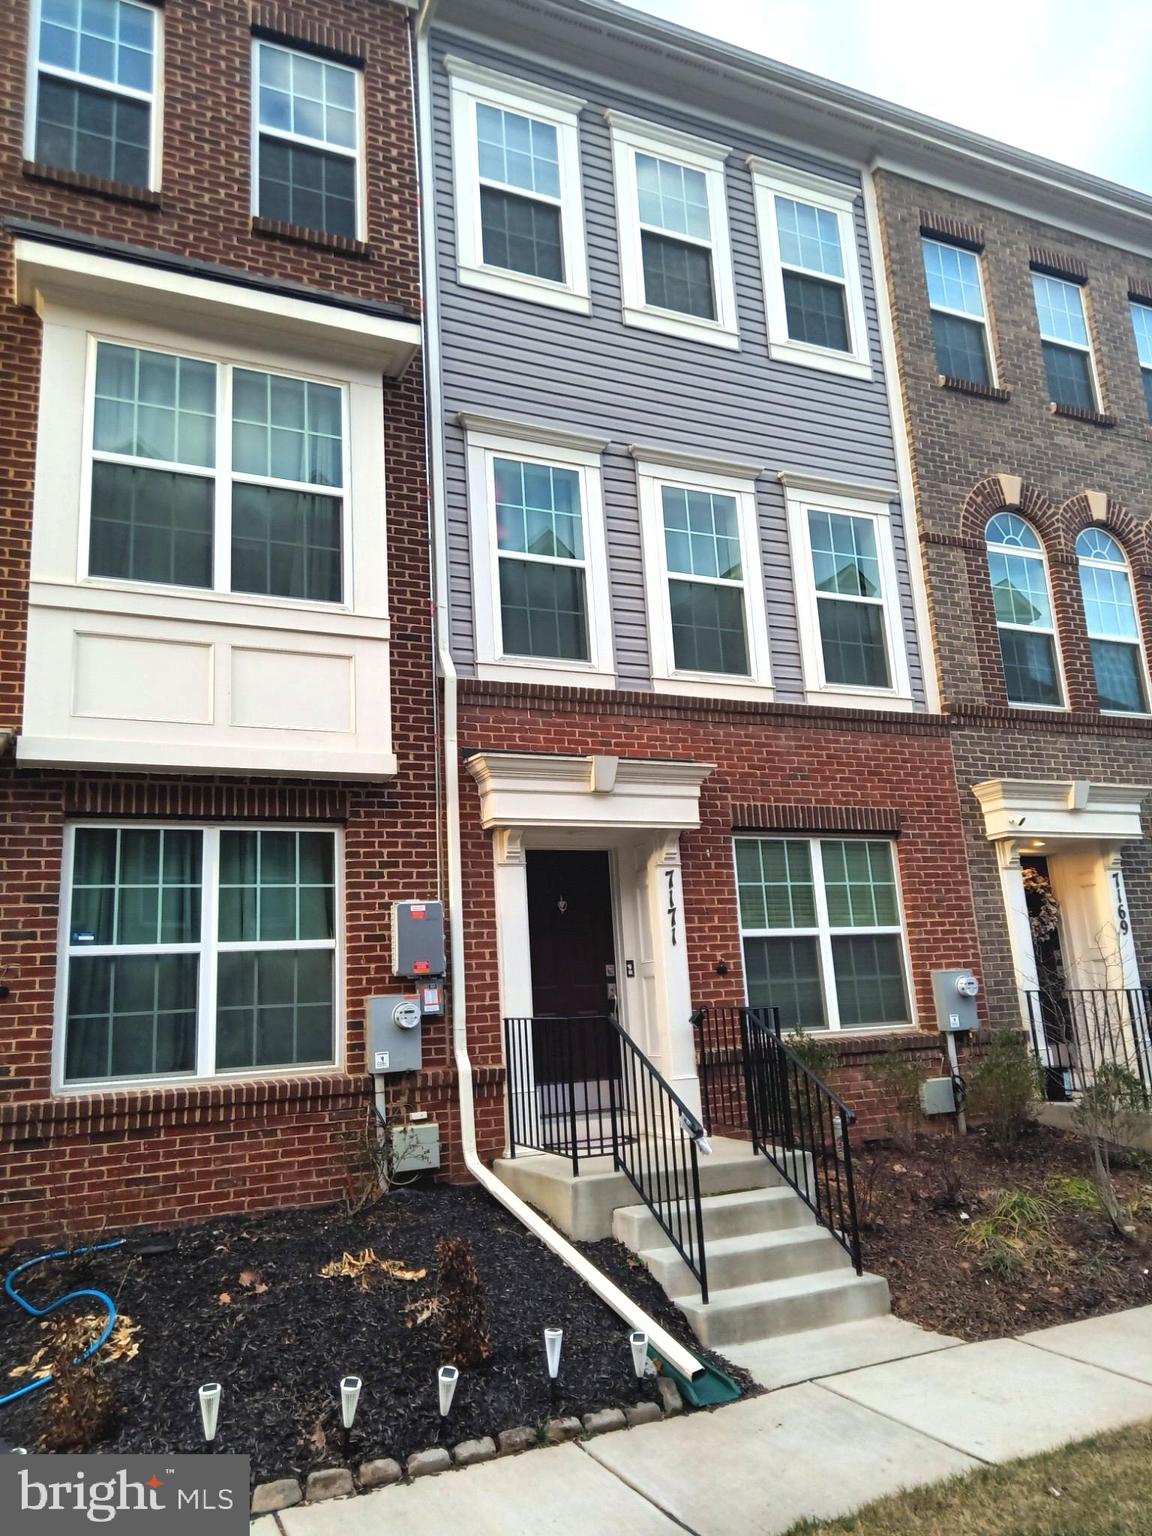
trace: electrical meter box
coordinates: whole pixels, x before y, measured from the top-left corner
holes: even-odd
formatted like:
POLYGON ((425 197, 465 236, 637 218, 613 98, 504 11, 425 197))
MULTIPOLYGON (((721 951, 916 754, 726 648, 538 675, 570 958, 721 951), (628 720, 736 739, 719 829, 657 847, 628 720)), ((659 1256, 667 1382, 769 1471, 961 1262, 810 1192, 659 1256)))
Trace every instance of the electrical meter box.
POLYGON ((404 901, 394 903, 392 909, 392 968, 395 975, 414 979, 441 976, 445 973, 444 906, 439 902, 404 901))
POLYGON ((422 1010, 418 999, 406 996, 370 997, 367 1003, 369 1069, 374 1074, 419 1070, 422 1065, 422 1010))
POLYGON ((974 1032, 979 1029, 976 1001, 979 991, 979 981, 970 969, 959 969, 932 972, 933 995, 937 1018, 937 1028, 944 1033, 974 1032))

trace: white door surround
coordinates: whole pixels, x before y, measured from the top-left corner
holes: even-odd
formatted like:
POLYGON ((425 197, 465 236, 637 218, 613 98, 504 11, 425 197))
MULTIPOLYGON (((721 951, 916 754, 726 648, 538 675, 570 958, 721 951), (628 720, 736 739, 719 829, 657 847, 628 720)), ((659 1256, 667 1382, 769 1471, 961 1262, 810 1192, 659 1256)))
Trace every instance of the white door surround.
POLYGON ((502 1016, 525 1017, 532 1013, 526 849, 592 848, 609 850, 612 863, 620 1018, 625 1029, 694 1112, 700 1112, 680 867, 679 833, 699 827, 699 791, 714 765, 590 756, 489 752, 475 754, 465 764, 479 789, 482 826, 493 832, 495 907, 502 1016))
MULTIPOLYGON (((1040 855, 1048 861, 1054 894, 1060 903, 1068 985, 1072 988, 1136 988, 1140 983, 1121 862, 1122 846, 1142 841, 1141 808, 1152 788, 1089 782, 999 779, 971 786, 983 812, 986 835, 996 848, 1017 984, 1022 994, 1037 989, 1038 980, 1020 858, 1040 855)), ((1029 1022, 1027 1000, 1020 997, 1025 1025, 1029 1022)))

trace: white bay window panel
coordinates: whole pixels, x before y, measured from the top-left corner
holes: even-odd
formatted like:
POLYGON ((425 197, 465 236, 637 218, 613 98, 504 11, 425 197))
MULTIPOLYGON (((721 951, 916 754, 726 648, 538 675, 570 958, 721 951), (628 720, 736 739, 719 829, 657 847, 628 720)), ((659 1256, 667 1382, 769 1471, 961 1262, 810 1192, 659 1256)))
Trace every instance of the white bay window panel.
POLYGON ((391 725, 382 367, 391 338, 371 363, 363 344, 345 348, 339 313, 286 300, 288 327, 262 312, 263 299, 212 282, 195 331, 173 330, 164 308, 181 320, 182 278, 155 290, 125 262, 76 262, 67 250, 59 272, 46 262, 35 274, 43 337, 24 714, 17 751, 22 764, 376 778, 395 772, 391 725), (107 308, 79 306, 84 295, 107 299, 107 308))
POLYGON ((771 672, 755 486, 753 480, 637 459, 653 685, 659 691, 715 697, 771 697, 771 672))
POLYGON ((72 825, 66 828, 55 1059, 55 1088, 82 1090, 334 1067, 339 1060, 342 983, 342 851, 338 832, 282 826, 202 827, 105 823, 72 825))
POLYGON ((624 319, 626 324, 735 349, 740 345, 728 221, 725 170, 727 147, 611 111, 605 113, 611 129, 624 319))
POLYGON ((871 378, 871 364, 857 245, 854 192, 848 187, 787 166, 752 158, 748 162, 753 179, 771 358, 862 379, 871 378))
POLYGON ((785 486, 807 702, 862 707, 870 701, 885 709, 911 710, 912 696, 893 540, 888 490, 879 487, 874 496, 846 490, 810 490, 782 474, 785 486))
POLYGON ((905 930, 893 843, 879 840, 737 837, 733 844, 748 1006, 779 1009, 783 1031, 890 1029, 914 1024, 905 930))
POLYGON ((467 452, 478 675, 610 687, 614 682, 610 612, 599 450, 467 429, 467 452))
POLYGON ((458 279, 462 284, 582 313, 590 312, 580 160, 578 116, 583 101, 527 81, 506 77, 452 55, 444 61, 451 80, 454 204, 457 239, 458 279))

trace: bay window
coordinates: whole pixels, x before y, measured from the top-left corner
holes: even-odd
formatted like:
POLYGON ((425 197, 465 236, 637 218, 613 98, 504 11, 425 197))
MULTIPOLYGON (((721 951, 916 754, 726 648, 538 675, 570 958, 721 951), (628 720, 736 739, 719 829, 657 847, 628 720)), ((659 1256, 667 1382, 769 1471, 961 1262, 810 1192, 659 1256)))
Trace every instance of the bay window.
POLYGON ((339 904, 338 846, 335 832, 298 829, 85 824, 67 830, 62 967, 62 1083, 66 1085, 196 1076, 333 1064, 336 1058, 339 904))
POLYGON ((737 837, 735 859, 747 999, 749 1006, 779 1009, 783 1030, 860 1029, 911 1024, 905 942, 893 844, 875 840, 737 837))

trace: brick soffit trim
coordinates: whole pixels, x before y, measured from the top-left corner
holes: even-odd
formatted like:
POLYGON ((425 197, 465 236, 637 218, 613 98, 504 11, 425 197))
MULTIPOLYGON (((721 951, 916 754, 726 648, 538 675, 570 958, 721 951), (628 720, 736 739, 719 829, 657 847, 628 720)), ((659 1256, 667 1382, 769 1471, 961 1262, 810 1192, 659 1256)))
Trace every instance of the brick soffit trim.
POLYGON ((813 832, 834 831, 852 833, 875 833, 897 836, 902 830, 901 813, 896 808, 822 805, 760 804, 732 801, 729 809, 734 830, 776 830, 794 832, 813 832))
POLYGON ((349 819, 350 797, 345 789, 330 786, 265 784, 241 782, 218 783, 138 781, 111 779, 72 779, 64 785, 63 804, 65 815, 165 818, 192 818, 206 820, 254 819, 343 822, 349 819))
POLYGON ((1030 246, 1029 254, 1030 264, 1033 269, 1061 278, 1083 284, 1088 282, 1087 270, 1081 263, 1067 253, 1050 248, 1038 246, 1030 246))
POLYGON ((335 61, 361 67, 368 61, 369 43, 355 34, 316 20, 304 14, 303 10, 260 0, 249 0, 249 22, 254 33, 271 41, 298 46, 302 44, 314 52, 324 54, 335 61))
POLYGON ((948 242, 977 251, 983 251, 985 242, 983 229, 979 225, 931 210, 920 209, 920 226, 922 234, 941 237, 948 242))

